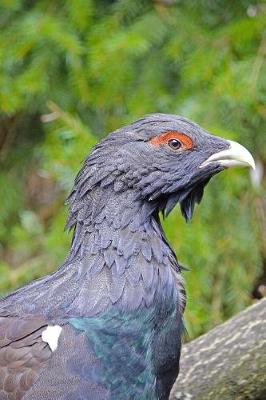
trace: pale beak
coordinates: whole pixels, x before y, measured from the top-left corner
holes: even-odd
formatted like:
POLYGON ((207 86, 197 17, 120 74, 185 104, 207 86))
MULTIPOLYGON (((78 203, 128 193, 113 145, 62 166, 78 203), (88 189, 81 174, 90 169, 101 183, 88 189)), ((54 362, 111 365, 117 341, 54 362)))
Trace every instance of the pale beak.
POLYGON ((227 149, 216 153, 212 155, 206 160, 201 164, 199 168, 202 168, 213 163, 218 163, 222 166, 226 168, 236 166, 248 166, 255 170, 255 162, 251 154, 245 147, 238 143, 233 141, 228 140, 230 147, 227 149))

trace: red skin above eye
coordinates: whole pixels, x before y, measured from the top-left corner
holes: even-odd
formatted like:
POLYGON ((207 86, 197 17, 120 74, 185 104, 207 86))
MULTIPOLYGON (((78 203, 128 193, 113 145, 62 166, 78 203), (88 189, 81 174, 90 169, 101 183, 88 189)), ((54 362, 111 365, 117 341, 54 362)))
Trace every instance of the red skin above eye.
POLYGON ((188 150, 193 148, 193 142, 191 138, 184 134, 176 131, 168 131, 158 136, 153 137, 150 141, 151 144, 158 147, 161 145, 165 145, 166 144, 172 139, 176 139, 181 142, 183 147, 188 150))

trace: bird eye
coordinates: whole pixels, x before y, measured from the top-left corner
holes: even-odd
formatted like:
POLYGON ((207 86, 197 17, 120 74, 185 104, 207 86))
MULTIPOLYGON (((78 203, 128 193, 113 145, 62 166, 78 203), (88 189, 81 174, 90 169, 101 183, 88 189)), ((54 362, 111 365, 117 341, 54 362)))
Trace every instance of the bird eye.
POLYGON ((175 139, 170 139, 168 142, 169 147, 171 147, 171 149, 176 150, 178 150, 181 146, 181 142, 179 140, 175 139))

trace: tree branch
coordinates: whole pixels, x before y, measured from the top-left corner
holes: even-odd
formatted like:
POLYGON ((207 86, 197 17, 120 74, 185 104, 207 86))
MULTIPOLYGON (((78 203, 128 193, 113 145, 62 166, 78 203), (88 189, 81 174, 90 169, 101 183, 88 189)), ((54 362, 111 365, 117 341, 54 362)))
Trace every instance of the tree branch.
POLYGON ((266 299, 263 299, 226 322, 197 339, 185 345, 182 351, 180 373, 171 393, 170 400, 249 400, 261 400, 266 399, 266 299))

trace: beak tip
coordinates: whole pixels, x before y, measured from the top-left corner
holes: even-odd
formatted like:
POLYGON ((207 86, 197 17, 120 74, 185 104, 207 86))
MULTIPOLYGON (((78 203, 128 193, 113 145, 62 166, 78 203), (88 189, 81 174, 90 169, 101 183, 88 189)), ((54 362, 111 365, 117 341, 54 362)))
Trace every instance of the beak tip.
POLYGON ((238 162, 240 166, 248 166, 254 170, 256 169, 256 167, 254 159, 250 152, 243 146, 240 144, 236 142, 229 140, 228 141, 230 145, 228 157, 229 155, 229 159, 230 159, 236 163, 235 166, 238 162))

